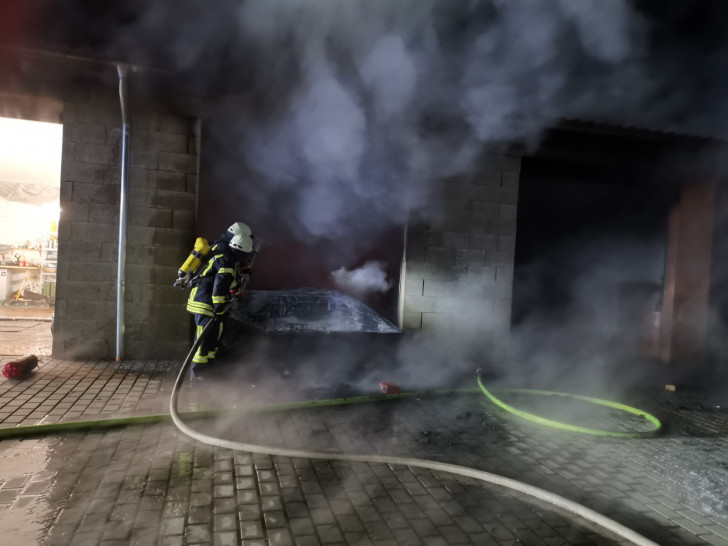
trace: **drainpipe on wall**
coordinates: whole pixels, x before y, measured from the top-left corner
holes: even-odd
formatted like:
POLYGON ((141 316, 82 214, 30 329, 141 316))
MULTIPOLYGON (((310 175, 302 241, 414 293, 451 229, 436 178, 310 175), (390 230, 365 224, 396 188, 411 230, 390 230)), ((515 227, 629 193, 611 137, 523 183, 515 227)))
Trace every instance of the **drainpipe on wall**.
POLYGON ((116 361, 122 361, 124 350, 123 338, 125 329, 124 316, 126 246, 128 197, 129 134, 128 112, 126 103, 127 97, 127 83, 128 67, 118 64, 117 69, 119 80, 119 90, 122 121, 121 179, 119 222, 118 247, 117 290, 116 337, 116 361))

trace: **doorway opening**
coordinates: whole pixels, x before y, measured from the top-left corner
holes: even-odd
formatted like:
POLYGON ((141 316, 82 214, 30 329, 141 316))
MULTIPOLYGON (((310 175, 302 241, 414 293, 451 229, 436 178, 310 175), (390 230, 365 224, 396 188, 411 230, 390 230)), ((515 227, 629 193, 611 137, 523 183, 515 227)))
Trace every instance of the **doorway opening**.
POLYGON ((54 313, 58 248, 58 223, 60 212, 60 177, 62 150, 62 124, 7 117, 0 117, 0 346, 2 355, 19 355, 23 354, 50 355, 52 344, 52 321, 54 313))

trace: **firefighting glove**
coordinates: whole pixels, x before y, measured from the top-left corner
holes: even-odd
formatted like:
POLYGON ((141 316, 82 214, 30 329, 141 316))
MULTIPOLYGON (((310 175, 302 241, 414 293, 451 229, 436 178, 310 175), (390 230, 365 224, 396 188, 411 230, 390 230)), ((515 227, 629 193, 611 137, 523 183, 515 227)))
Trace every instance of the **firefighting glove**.
POLYGON ((243 293, 241 289, 237 288, 238 289, 232 289, 230 290, 230 294, 231 298, 233 298, 239 301, 243 298, 243 293))
POLYGON ((224 315, 227 309, 227 304, 225 303, 218 303, 213 305, 213 310, 216 316, 220 316, 224 315))

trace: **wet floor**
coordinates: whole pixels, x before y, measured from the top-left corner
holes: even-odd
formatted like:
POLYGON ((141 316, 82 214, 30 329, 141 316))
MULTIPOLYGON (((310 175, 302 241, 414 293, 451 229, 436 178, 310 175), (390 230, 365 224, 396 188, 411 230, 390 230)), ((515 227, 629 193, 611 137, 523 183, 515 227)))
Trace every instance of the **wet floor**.
MULTIPOLYGON (((235 544, 270 545, 367 544, 614 544, 614 537, 558 510, 498 488, 448 474, 395 465, 351 463, 258 455, 200 444, 180 434, 169 422, 0 441, 0 532, 18 544, 235 544)), ((191 427, 224 439, 284 447, 362 454, 370 453, 415 457, 459 464, 519 480, 588 506, 663 545, 728 544, 728 415, 718 410, 725 402, 686 393, 651 392, 625 393, 621 401, 658 415, 666 427, 662 434, 653 438, 630 440, 570 434, 524 422, 498 409, 478 393, 440 395, 422 394, 406 399, 246 413, 239 410, 252 404, 326 398, 347 393, 344 385, 328 390, 295 374, 251 377, 223 369, 218 375, 186 383, 180 397, 180 410, 230 408, 215 418, 188 420, 191 427)), ((6 432, 18 425, 164 413, 179 364, 164 361, 94 362, 61 361, 43 356, 42 366, 26 381, 0 381, 0 419, 6 432)), ((588 412, 566 400, 514 397, 508 401, 553 416, 566 414, 604 428, 629 426, 620 413, 606 408, 588 412)))
POLYGON ((0 444, 0 522, 0 534, 5 544, 40 544, 47 535, 48 530, 51 526, 58 506, 51 502, 50 494, 55 484, 57 471, 52 469, 51 459, 54 449, 54 441, 50 439, 30 439, 0 444))
POLYGON ((34 354, 40 356, 50 355, 52 347, 52 332, 51 328, 53 308, 10 308, 0 306, 0 353, 4 355, 21 355, 34 354))
POLYGON ((77 434, 49 439, 56 446, 52 450, 38 441, 0 444, 0 461, 16 461, 6 469, 8 490, 15 493, 0 514, 0 528, 17 544, 306 544, 492 544, 501 543, 618 544, 588 523, 556 509, 491 486, 452 477, 447 474, 393 466, 344 463, 252 455, 201 445, 181 436, 168 426, 156 425, 95 433, 77 434))

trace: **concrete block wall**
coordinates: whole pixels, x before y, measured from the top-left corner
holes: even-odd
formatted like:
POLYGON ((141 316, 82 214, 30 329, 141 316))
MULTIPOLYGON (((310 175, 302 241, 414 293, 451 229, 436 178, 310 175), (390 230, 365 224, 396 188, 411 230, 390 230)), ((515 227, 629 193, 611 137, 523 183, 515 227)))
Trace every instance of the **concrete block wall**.
POLYGON ((439 197, 426 216, 427 220, 409 228, 406 252, 403 317, 405 331, 468 329, 478 333, 482 340, 488 340, 509 330, 511 309, 516 231, 517 205, 521 158, 515 156, 497 155, 491 157, 482 170, 441 180, 439 197))
MULTIPOLYGON (((124 357, 129 359, 181 358, 189 349, 190 315, 183 309, 187 294, 174 289, 171 285, 195 238, 199 137, 196 119, 152 111, 136 111, 132 108, 130 118, 130 162, 126 267, 124 357)), ((63 150, 61 176, 61 208, 53 355, 62 358, 114 358, 116 350, 116 302, 121 146, 121 118, 118 100, 91 102, 66 102, 63 113, 63 150)))

